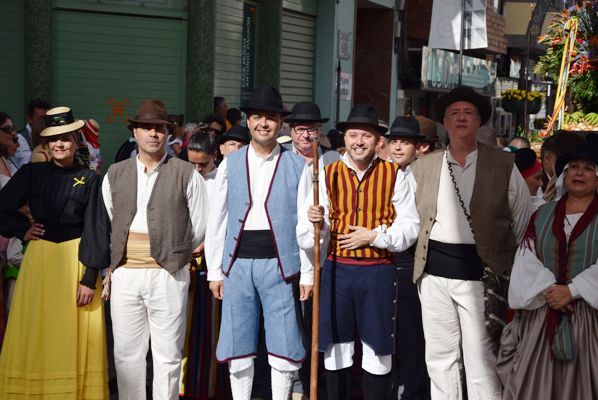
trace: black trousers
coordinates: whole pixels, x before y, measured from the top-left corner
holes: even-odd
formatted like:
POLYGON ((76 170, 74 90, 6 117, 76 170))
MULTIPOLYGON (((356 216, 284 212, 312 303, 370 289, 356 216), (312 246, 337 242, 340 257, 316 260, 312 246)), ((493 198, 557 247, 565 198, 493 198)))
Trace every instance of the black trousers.
MULTIPOLYGON (((397 273, 398 291, 397 312, 396 353, 393 360, 393 393, 397 394, 399 385, 403 385, 404 389, 400 400, 430 400, 430 382, 427 372, 425 360, 425 342, 422 323, 421 306, 416 286, 413 282, 413 268, 398 268, 397 273)), ((396 395, 392 398, 397 399, 396 395)))

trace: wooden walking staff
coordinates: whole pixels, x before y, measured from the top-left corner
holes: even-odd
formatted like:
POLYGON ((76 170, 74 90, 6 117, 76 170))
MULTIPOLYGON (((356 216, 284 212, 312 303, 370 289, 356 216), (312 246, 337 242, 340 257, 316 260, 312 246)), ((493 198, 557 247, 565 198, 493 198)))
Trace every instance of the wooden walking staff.
MULTIPOLYGON (((318 390, 318 366, 319 356, 318 352, 319 332, 319 305, 320 283, 320 223, 314 223, 314 280, 313 289, 312 312, 311 364, 310 377, 310 400, 317 400, 318 390)), ((313 165, 313 189, 314 205, 319 206, 319 156, 318 152, 319 140, 319 136, 312 137, 313 165)))

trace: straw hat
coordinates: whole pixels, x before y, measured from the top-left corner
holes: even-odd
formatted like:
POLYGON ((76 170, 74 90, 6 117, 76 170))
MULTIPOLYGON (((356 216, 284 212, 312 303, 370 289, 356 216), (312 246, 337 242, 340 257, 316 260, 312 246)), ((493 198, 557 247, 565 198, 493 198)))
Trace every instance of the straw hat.
POLYGON ((89 132, 96 136, 99 136, 99 131, 100 127, 98 122, 94 119, 89 119, 85 121, 85 129, 89 132))
POLYGON ((45 123, 46 127, 40 134, 40 136, 45 137, 59 135, 76 131, 80 129, 85 125, 85 121, 81 120, 75 120, 70 108, 62 106, 50 109, 45 116, 45 123))

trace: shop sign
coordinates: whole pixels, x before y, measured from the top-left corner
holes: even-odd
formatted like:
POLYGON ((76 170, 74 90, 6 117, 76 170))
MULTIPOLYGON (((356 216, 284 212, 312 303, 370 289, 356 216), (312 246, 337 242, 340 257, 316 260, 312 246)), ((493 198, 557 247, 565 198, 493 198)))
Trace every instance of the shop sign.
MULTIPOLYGON (((459 54, 439 49, 434 49, 424 46, 422 50, 422 68, 421 72, 422 88, 443 91, 449 91, 459 86, 458 78, 459 72, 459 54)), ((463 63, 462 84, 468 86, 475 88, 479 92, 490 95, 496 79, 496 63, 489 61, 469 56, 463 56, 463 63)))
POLYGON ((338 30, 338 58, 340 59, 347 60, 351 59, 352 53, 352 45, 353 47, 352 38, 352 32, 349 32, 338 30))

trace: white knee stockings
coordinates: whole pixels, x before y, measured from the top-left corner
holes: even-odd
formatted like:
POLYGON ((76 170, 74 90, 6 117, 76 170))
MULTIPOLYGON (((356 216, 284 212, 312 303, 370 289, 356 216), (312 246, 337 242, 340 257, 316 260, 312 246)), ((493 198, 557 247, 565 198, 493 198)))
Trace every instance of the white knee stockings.
POLYGON ((231 373, 230 374, 231 391, 234 400, 251 400, 251 393, 254 374, 254 367, 252 362, 249 367, 239 371, 231 373))
MULTIPOLYGON (((254 373, 254 367, 252 362, 249 367, 235 372, 230 372, 230 379, 232 395, 234 400, 250 400, 254 373)), ((291 392, 294 375, 293 371, 279 371, 271 367, 272 400, 289 400, 291 392)))
POLYGON ((271 368, 271 378, 272 396, 272 400, 289 400, 290 398, 294 375, 293 371, 281 371, 271 368))

